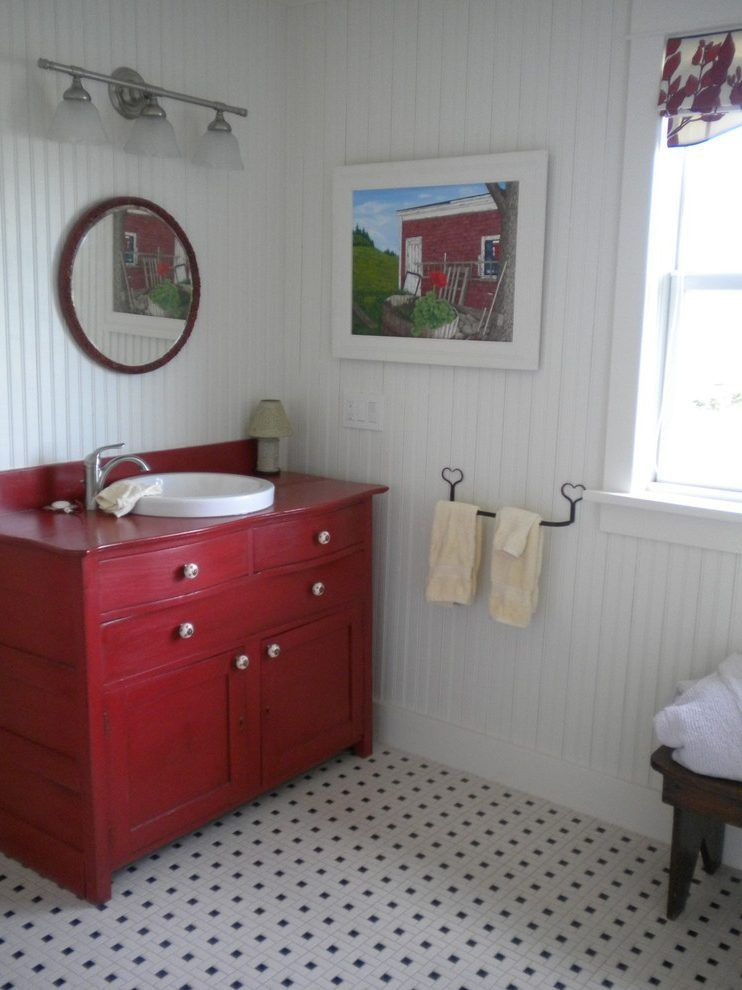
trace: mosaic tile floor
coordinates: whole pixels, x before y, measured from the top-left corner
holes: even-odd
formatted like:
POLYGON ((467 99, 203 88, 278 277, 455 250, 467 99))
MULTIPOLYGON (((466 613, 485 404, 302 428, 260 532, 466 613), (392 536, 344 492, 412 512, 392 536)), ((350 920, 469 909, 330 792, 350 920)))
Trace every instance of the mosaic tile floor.
POLYGON ((742 876, 723 867, 713 878, 698 871, 684 916, 672 923, 663 918, 668 847, 528 795, 395 751, 381 751, 367 761, 345 754, 116 874, 113 899, 103 908, 92 907, 0 855, 0 990, 105 990, 293 988, 488 990, 642 988, 740 990, 742 876))

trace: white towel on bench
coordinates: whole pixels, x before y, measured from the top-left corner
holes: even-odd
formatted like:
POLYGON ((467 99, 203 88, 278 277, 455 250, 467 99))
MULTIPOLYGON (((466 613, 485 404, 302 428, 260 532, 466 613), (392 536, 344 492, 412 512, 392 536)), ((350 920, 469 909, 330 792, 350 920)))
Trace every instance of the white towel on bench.
POLYGON ((686 687, 673 703, 660 711, 654 718, 654 728, 659 741, 673 748, 673 759, 696 773, 742 781, 742 655, 732 655, 722 662, 716 672, 686 687))

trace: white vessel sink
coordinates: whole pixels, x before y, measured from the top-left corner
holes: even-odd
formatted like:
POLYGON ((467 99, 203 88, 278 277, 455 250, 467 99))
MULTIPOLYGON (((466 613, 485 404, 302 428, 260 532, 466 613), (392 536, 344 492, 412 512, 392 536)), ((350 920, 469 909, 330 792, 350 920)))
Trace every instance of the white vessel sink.
POLYGON ((158 478, 162 483, 162 494, 142 496, 133 508, 132 513, 153 516, 184 517, 199 517, 241 515, 259 511, 271 506, 274 501, 274 484, 263 479, 250 476, 217 473, 181 472, 130 477, 126 481, 141 481, 144 476, 153 481, 158 478))

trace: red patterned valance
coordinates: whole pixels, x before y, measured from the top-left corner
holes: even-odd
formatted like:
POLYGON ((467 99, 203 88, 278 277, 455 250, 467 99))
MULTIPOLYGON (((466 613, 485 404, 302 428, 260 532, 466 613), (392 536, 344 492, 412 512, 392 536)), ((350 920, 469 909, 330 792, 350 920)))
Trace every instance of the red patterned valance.
POLYGON ((702 142, 724 131, 742 125, 742 29, 717 34, 669 39, 667 45, 658 104, 661 115, 669 118, 667 143, 669 147, 689 145, 702 142))

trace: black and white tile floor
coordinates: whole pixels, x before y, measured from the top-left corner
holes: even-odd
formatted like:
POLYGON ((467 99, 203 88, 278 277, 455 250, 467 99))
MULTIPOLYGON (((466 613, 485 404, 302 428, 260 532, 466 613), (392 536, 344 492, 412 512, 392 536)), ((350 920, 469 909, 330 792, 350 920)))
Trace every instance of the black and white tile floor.
POLYGON ((685 913, 675 923, 664 920, 668 847, 523 793, 397 751, 380 751, 367 761, 345 754, 117 873, 112 900, 102 908, 90 906, 9 859, 0 856, 0 990, 154 990, 259 990, 343 990, 437 988, 441 990, 581 990, 645 988, 741 990, 742 877, 724 867, 712 878, 699 871, 685 913))

